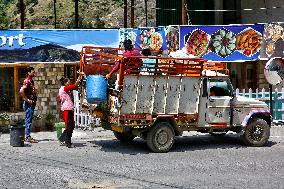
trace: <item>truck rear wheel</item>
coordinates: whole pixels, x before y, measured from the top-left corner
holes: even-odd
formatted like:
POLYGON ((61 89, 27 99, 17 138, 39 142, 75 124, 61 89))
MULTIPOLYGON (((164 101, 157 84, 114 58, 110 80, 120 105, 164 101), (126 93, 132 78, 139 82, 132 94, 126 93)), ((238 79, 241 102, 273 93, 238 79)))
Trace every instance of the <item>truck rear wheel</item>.
POLYGON ((115 137, 122 142, 130 142, 136 137, 134 135, 126 133, 122 133, 114 131, 113 132, 115 137))
POLYGON ((240 136, 242 141, 247 145, 251 146, 255 146, 257 147, 262 146, 266 144, 269 138, 270 134, 270 128, 266 121, 258 118, 254 120, 250 123, 248 125, 245 129, 242 135, 240 136))
POLYGON ((150 149, 155 152, 168 152, 171 148, 174 142, 174 138, 175 136, 174 131, 172 127, 169 123, 165 122, 162 122, 155 124, 153 128, 147 133, 147 144, 150 149))

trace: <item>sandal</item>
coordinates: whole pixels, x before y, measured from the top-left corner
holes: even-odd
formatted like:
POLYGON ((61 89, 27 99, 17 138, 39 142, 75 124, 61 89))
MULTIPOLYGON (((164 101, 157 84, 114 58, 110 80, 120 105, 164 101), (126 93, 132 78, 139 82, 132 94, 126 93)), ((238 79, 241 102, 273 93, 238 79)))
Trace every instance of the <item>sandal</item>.
POLYGON ((60 141, 60 146, 66 146, 66 142, 64 141, 60 141))
POLYGON ((39 142, 35 139, 29 136, 30 137, 26 137, 25 140, 25 142, 33 143, 37 143, 39 142))

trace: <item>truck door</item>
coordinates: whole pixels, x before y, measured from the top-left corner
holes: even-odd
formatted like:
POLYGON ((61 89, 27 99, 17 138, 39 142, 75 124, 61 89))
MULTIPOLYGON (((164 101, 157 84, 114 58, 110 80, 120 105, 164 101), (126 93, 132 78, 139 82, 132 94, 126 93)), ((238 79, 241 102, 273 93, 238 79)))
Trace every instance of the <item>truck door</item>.
POLYGON ((209 78, 207 87, 208 95, 207 107, 206 116, 205 115, 207 124, 217 125, 215 124, 222 125, 226 126, 225 125, 229 126, 230 124, 230 106, 232 98, 232 87, 228 79, 224 78, 209 78))

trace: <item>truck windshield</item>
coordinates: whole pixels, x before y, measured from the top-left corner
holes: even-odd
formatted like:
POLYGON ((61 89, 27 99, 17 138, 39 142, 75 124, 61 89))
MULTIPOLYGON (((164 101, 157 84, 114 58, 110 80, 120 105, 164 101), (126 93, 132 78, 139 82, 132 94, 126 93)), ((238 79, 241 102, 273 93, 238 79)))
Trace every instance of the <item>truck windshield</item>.
POLYGON ((210 96, 231 96, 232 92, 232 88, 230 84, 229 84, 227 80, 221 79, 217 79, 213 78, 215 79, 210 79, 209 82, 210 96))

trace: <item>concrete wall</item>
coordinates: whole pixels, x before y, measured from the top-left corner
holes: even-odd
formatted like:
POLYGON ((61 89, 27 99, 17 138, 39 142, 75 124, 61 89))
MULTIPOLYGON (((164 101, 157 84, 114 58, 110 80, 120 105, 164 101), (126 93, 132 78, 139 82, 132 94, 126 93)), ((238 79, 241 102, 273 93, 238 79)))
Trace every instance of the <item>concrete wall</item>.
POLYGON ((38 113, 45 115, 51 114, 55 116, 57 121, 60 117, 60 108, 58 104, 57 103, 57 99, 56 99, 58 92, 60 86, 59 79, 64 76, 64 64, 37 64, 35 67, 37 76, 34 78, 35 84, 37 90, 38 98, 38 102, 35 110, 38 113))

